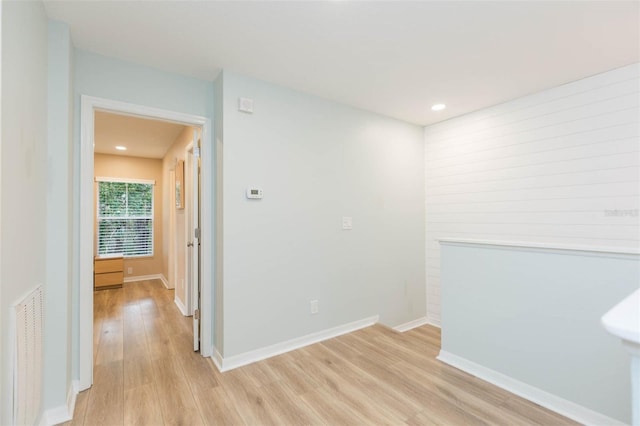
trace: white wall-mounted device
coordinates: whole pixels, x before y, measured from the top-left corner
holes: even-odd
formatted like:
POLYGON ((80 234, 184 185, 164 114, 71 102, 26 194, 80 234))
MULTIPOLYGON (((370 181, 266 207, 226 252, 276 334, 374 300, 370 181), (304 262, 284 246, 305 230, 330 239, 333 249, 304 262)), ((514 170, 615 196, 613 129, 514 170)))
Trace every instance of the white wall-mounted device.
POLYGON ((240 97, 239 99, 238 97, 238 110, 242 112, 249 113, 249 114, 253 113, 254 107, 254 101, 253 99, 240 97))
POLYGON ((345 230, 349 230, 353 229, 353 221, 352 217, 348 217, 344 216, 342 219, 342 229, 345 230))
POLYGON ((250 187, 252 188, 247 188, 246 193, 246 197, 249 199, 259 199, 263 198, 263 190, 260 188, 254 187, 250 187))

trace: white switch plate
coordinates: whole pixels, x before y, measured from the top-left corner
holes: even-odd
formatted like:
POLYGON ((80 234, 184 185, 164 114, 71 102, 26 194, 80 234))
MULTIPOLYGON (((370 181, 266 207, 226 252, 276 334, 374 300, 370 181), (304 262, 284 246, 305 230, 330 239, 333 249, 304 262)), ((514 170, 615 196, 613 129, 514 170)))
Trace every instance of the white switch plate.
POLYGON ((313 300, 311 301, 310 302, 310 313, 313 314, 317 314, 319 311, 318 300, 313 300))
POLYGON ((133 273, 133 267, 128 267, 127 270, 127 274, 130 275, 133 273))
POLYGON ((353 228, 352 217, 346 217, 346 216, 342 218, 342 229, 345 230, 350 230, 353 228))

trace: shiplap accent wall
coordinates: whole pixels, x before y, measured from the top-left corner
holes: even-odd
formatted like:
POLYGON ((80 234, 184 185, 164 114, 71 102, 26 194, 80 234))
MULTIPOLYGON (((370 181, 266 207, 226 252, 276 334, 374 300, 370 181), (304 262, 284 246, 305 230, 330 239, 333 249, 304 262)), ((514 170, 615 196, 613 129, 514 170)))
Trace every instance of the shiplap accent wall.
POLYGON ((425 128, 427 310, 429 321, 440 323, 440 238, 527 242, 637 252, 639 244, 640 131, 640 63, 628 66, 557 87, 425 128))

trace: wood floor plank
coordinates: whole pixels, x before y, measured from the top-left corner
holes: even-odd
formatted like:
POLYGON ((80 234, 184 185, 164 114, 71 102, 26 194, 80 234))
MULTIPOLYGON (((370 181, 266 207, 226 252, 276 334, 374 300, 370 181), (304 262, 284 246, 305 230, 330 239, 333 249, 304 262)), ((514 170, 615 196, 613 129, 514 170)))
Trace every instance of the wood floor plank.
POLYGON ((192 347, 193 343, 192 336, 182 333, 171 340, 174 352, 181 361, 181 366, 185 376, 189 378, 188 383, 194 395, 200 391, 218 386, 220 374, 210 360, 201 356, 199 352, 194 352, 192 347))
POLYGON ((558 426, 569 425, 576 425, 575 422, 558 414, 545 409, 542 407, 534 403, 514 395, 507 399, 501 406, 501 408, 518 415, 532 424, 541 425, 554 425, 558 426))
POLYGON ((351 363, 346 363, 339 369, 339 374, 362 389, 366 389, 367 397, 377 404, 394 414, 397 418, 406 419, 421 410, 423 405, 413 402, 404 395, 388 385, 385 381, 375 378, 351 363))
POLYGON ((331 400, 340 400, 360 416, 364 421, 374 424, 384 424, 389 425, 398 424, 407 418, 405 415, 397 415, 397 412, 389 407, 381 401, 374 398, 371 389, 362 387, 350 380, 343 374, 347 367, 347 363, 335 358, 331 359, 326 356, 316 357, 308 357, 307 364, 314 364, 318 371, 321 371, 326 378, 326 382, 331 384, 325 388, 333 396, 331 400))
POLYGON ((121 360, 94 366, 94 384, 87 403, 85 418, 85 424, 98 426, 107 425, 123 424, 124 418, 123 406, 124 398, 123 373, 123 361, 121 360))
POLYGON ((85 416, 89 398, 89 394, 91 393, 91 389, 89 389, 79 393, 76 398, 76 401, 72 420, 69 421, 62 424, 62 426, 84 426, 85 422, 85 416))
POLYGON ((233 402, 229 397, 222 386, 213 388, 201 390, 194 394, 198 406, 205 424, 210 425, 240 425, 245 423, 239 414, 233 402))
POLYGON ((237 369, 225 373, 221 383, 234 406, 242 418, 244 424, 249 425, 274 425, 278 424, 273 410, 268 401, 266 401, 258 391, 253 378, 249 378, 242 369, 237 369))
POLYGON ((174 291, 165 289, 158 279, 125 284, 123 288, 99 291, 94 293, 94 387, 78 396, 74 418, 70 425, 290 425, 480 425, 575 425, 572 421, 437 360, 441 338, 440 329, 426 325, 401 333, 382 326, 373 326, 224 373, 218 372, 210 361, 192 350, 192 319, 181 314, 174 303, 174 291))
POLYGON ((276 375, 279 381, 286 382, 293 391, 295 393, 299 395, 312 390, 319 386, 296 362, 300 357, 294 357, 288 353, 264 361, 264 364, 270 368, 272 372, 276 375))
POLYGON ((122 361, 124 354, 123 343, 123 334, 122 325, 120 320, 104 320, 102 324, 100 340, 98 346, 98 350, 96 355, 95 364, 99 365, 116 361, 122 361))
POLYGON ((309 410, 313 411, 314 415, 320 418, 323 424, 334 425, 361 425, 366 423, 358 412, 355 411, 341 400, 335 398, 335 394, 331 393, 330 389, 325 387, 321 387, 301 395, 300 398, 306 405, 309 410))
POLYGON ((180 360, 170 355, 152 360, 158 398, 162 411, 162 415, 165 425, 200 425, 204 424, 201 417, 190 389, 180 365, 180 360))
POLYGON ((149 354, 148 353, 148 348, 145 329, 141 324, 143 324, 143 319, 141 309, 137 303, 130 303, 124 305, 123 332, 123 350, 127 358, 128 357, 137 357, 149 354))
POLYGON ((153 384, 148 384, 129 389, 124 392, 124 417, 123 424, 126 425, 154 426, 163 424, 163 420, 161 410, 155 388, 153 384))
POLYGON ((127 356, 124 360, 124 387, 125 391, 133 388, 137 388, 154 382, 154 376, 153 365, 148 354, 144 354, 133 357, 127 356))
POLYGON ((322 424, 322 420, 313 410, 307 409, 300 399, 298 394, 284 381, 277 381, 259 388, 258 393, 268 403, 272 410, 274 416, 277 420, 277 424, 284 425, 318 425, 322 424))

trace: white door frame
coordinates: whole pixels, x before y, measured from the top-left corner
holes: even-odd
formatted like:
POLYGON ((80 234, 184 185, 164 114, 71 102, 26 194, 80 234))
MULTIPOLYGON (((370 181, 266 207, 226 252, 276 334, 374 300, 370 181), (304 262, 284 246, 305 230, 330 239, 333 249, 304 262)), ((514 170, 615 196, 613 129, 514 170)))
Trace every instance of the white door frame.
POLYGON ((190 261, 190 255, 189 250, 186 246, 190 239, 193 233, 191 225, 193 213, 192 215, 193 204, 189 198, 189 194, 193 195, 193 184, 191 181, 193 177, 193 173, 189 175, 188 171, 192 172, 192 169, 189 169, 189 162, 193 162, 190 152, 193 148, 193 142, 189 142, 184 151, 185 158, 184 163, 184 184, 183 188, 184 194, 184 214, 185 218, 184 223, 185 248, 184 257, 184 304, 187 316, 193 316, 194 310, 192 296, 192 286, 190 278, 192 271, 192 264, 190 261))
MULTIPOLYGON (((80 205, 79 252, 79 301, 79 390, 89 389, 93 382, 93 264, 94 242, 94 114, 95 110, 174 122, 202 128, 201 136, 202 182, 201 193, 203 206, 213 206, 213 153, 214 147, 211 140, 211 126, 210 119, 200 116, 181 113, 118 101, 82 95, 81 101, 80 198, 73 200, 80 205)), ((212 260, 202 264, 201 295, 202 299, 201 314, 202 333, 201 356, 212 356, 212 306, 211 302, 213 269, 213 223, 212 208, 205 208, 201 210, 202 259, 212 260)))

